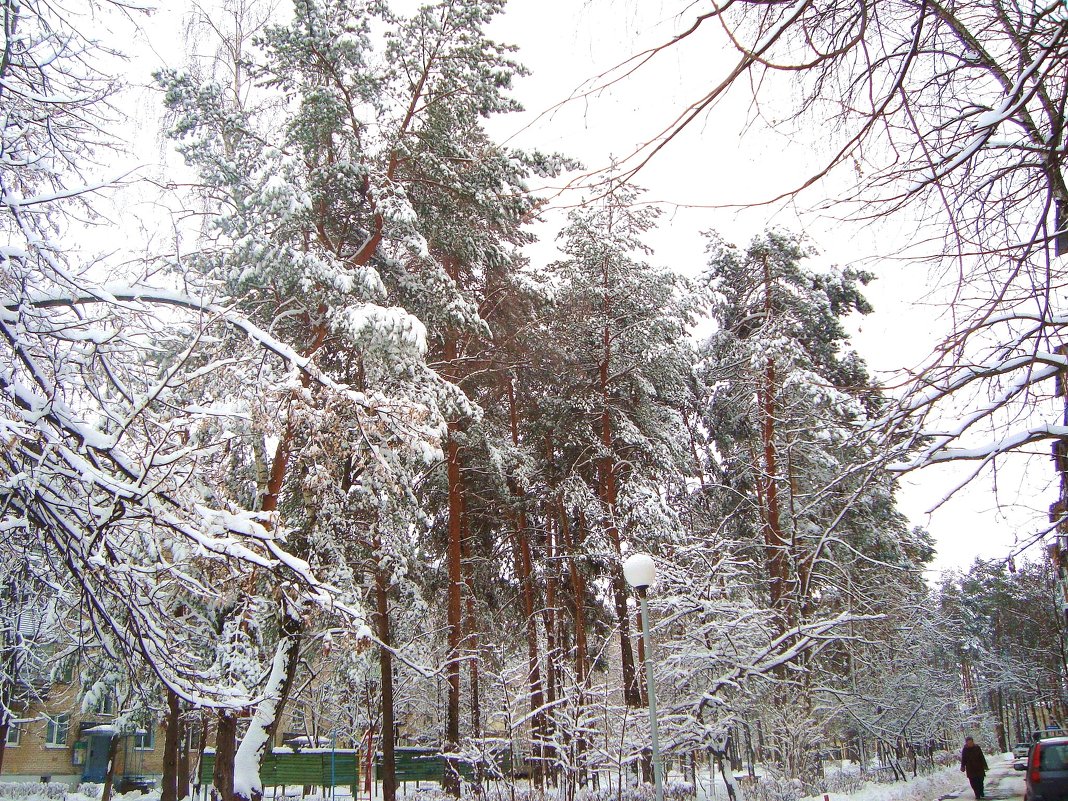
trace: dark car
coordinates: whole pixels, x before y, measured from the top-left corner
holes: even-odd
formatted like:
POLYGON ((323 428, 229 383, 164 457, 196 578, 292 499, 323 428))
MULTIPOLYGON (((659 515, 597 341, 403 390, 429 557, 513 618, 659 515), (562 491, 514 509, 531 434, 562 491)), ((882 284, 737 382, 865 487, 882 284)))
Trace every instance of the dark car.
POLYGON ((1068 801, 1068 737, 1055 737, 1041 740, 1034 744, 1030 751, 1025 768, 1025 801, 1068 801))

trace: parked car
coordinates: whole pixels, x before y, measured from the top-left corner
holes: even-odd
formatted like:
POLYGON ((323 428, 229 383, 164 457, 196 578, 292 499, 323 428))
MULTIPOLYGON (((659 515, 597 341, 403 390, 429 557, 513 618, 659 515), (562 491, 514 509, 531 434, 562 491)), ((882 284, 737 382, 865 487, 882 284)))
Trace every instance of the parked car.
POLYGON ((1025 801, 1068 801, 1068 736, 1043 739, 1034 744, 1023 767, 1025 771, 1025 801))
POLYGON ((1027 756, 1032 742, 1022 741, 1015 744, 1012 749, 1012 754, 1015 759, 1023 759, 1027 756))
POLYGON ((1042 739, 1048 739, 1067 736, 1064 730, 1056 723, 1052 723, 1049 727, 1032 731, 1032 742, 1036 742, 1042 739))

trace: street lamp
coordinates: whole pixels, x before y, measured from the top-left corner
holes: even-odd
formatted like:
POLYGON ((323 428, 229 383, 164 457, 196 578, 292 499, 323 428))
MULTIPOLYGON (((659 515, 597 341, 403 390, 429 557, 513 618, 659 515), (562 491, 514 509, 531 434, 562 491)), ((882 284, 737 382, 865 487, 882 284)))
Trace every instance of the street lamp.
POLYGON ((648 709, 651 737, 652 754, 656 801, 663 801, 663 782, 659 748, 654 678, 652 668, 652 647, 647 599, 647 589, 655 583, 656 573, 655 563, 649 554, 637 553, 628 557, 623 563, 623 570, 626 581, 636 590, 640 603, 644 644, 644 663, 649 704, 648 709))

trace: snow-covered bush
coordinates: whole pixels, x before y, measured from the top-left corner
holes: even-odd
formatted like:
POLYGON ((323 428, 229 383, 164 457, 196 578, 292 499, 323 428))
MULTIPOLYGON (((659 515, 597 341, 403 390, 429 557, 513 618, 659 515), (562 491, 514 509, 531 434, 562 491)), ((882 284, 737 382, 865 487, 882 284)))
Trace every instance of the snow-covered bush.
MULTIPOLYGON (((643 784, 633 787, 625 787, 621 792, 618 788, 604 787, 597 789, 584 789, 576 793, 575 801, 632 801, 653 801, 656 795, 652 784, 643 784)), ((663 794, 666 801, 685 801, 694 797, 695 793, 693 784, 686 782, 666 782, 663 787, 663 794)))
POLYGON ((955 764, 959 761, 959 753, 951 751, 936 751, 932 757, 935 764, 942 767, 946 767, 955 764))
POLYGON ((860 770, 842 770, 826 774, 824 782, 824 791, 827 793, 834 793, 847 795, 858 792, 863 786, 865 782, 859 771, 860 770))
POLYGON ((804 795, 802 784, 799 779, 782 778, 766 776, 754 778, 746 777, 738 780, 738 785, 741 790, 741 794, 745 801, 799 801, 804 795))
MULTIPOLYGON (((635 787, 626 787, 621 791, 615 787, 585 788, 576 792, 574 801, 653 801, 656 795, 652 784, 643 784, 635 787)), ((481 796, 482 801, 542 801, 546 796, 533 789, 523 786, 513 786, 504 781, 491 783, 483 788, 481 796)), ((663 792, 665 801, 692 801, 695 795, 694 785, 688 782, 676 781, 664 783, 663 792)), ((438 788, 433 789, 420 789, 417 795, 418 801, 454 801, 453 797, 438 788)), ((465 798, 474 795, 472 786, 465 782, 462 787, 465 798)), ((317 801, 312 796, 305 801, 317 801)))
POLYGON ((27 782, 25 783, 0 783, 0 798, 6 801, 10 799, 19 800, 33 798, 38 799, 43 796, 49 799, 65 799, 69 788, 67 784, 59 782, 38 783, 27 782))

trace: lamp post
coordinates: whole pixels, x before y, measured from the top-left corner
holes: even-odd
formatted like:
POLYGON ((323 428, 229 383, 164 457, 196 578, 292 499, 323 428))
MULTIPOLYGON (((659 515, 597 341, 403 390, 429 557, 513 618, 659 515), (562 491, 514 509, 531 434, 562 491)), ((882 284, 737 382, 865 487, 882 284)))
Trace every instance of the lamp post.
POLYGON ((652 669, 652 647, 647 599, 647 589, 655 583, 656 574, 655 563, 649 554, 637 553, 628 557, 623 563, 624 577, 637 593, 640 603, 644 644, 644 665, 646 676, 648 699, 648 709, 650 728, 655 791, 656 801, 663 801, 663 782, 659 748, 654 676, 652 669))

